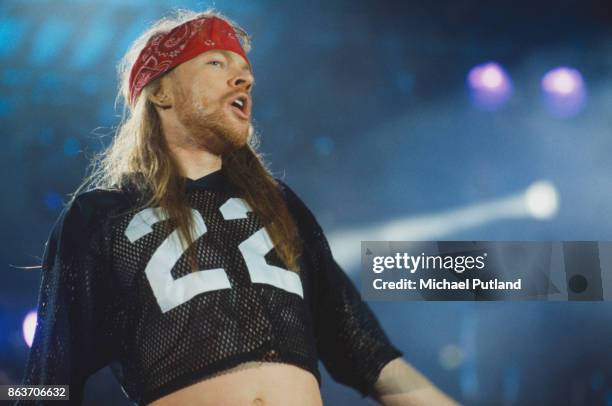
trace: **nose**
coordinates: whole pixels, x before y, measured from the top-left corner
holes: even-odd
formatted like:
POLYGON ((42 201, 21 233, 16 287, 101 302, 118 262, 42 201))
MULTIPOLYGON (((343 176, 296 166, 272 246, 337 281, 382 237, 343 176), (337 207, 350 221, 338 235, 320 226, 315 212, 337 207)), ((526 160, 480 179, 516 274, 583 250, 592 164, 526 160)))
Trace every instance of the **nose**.
POLYGON ((237 88, 243 88, 246 92, 250 91, 254 80, 253 76, 250 72, 242 70, 230 79, 230 86, 237 88))

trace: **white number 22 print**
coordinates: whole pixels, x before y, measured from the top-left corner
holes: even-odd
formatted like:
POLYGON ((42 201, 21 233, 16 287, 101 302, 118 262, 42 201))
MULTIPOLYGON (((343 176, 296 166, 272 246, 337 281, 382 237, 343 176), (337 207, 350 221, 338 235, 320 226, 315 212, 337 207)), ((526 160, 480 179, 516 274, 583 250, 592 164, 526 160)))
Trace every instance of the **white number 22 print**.
MULTIPOLYGON (((179 239, 178 230, 175 229, 154 252, 145 269, 145 273, 162 312, 166 312, 188 301, 200 293, 223 289, 232 289, 224 268, 205 269, 190 273, 175 280, 170 272, 184 252, 179 239)), ((252 283, 261 283, 268 284, 303 297, 302 285, 299 276, 294 272, 268 264, 264 256, 274 247, 265 228, 262 228, 240 243, 238 247, 244 259, 252 283)), ((153 231, 152 225, 167 219, 160 208, 147 208, 136 214, 126 228, 125 235, 132 243, 153 231)), ((247 213, 252 210, 244 200, 237 198, 230 198, 220 208, 223 218, 229 220, 247 218, 247 213)), ((200 213, 196 209, 191 209, 194 222, 195 240, 204 235, 208 230, 200 213)))

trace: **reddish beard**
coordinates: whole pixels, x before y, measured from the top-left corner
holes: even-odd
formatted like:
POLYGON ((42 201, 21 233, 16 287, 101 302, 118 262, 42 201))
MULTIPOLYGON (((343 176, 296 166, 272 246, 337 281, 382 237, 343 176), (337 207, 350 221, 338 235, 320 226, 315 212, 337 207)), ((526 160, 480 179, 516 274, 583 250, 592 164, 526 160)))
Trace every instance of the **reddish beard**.
POLYGON ((216 155, 224 156, 246 145, 249 133, 249 127, 248 123, 230 116, 233 112, 230 111, 229 102, 229 98, 224 98, 217 108, 208 114, 202 106, 201 101, 195 101, 177 104, 177 114, 180 120, 189 132, 191 141, 196 145, 216 155))

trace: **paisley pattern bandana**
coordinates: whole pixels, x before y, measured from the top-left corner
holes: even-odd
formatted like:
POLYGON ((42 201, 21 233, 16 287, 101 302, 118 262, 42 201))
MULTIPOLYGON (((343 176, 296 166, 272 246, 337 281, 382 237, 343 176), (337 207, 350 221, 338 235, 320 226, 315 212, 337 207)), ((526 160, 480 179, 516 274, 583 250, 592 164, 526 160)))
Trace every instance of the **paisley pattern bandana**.
POLYGON ((232 51, 242 56, 250 66, 250 63, 233 28, 225 20, 212 16, 206 16, 188 21, 176 27, 167 33, 157 35, 151 38, 136 60, 130 72, 130 105, 134 105, 143 88, 154 79, 175 67, 207 51, 216 49, 232 51))

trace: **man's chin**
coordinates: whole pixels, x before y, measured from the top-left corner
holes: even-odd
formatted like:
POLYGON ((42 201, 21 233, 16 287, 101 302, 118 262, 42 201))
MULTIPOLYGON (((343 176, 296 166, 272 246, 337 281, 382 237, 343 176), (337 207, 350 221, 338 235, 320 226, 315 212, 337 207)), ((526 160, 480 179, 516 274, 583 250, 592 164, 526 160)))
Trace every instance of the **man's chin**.
POLYGON ((221 148, 220 155, 225 155, 233 152, 247 145, 249 132, 247 128, 247 130, 238 132, 239 131, 226 132, 222 134, 218 134, 219 138, 219 143, 221 148))
POLYGON ((227 143, 226 147, 221 155, 226 155, 235 151, 247 145, 246 139, 243 139, 245 140, 235 142, 227 143))
POLYGON ((196 138, 199 145, 203 148, 216 155, 225 155, 245 146, 248 142, 251 131, 250 121, 240 120, 236 117, 228 117, 226 114, 219 117, 210 117, 200 120, 198 128, 194 128, 192 132, 198 136, 196 138))

